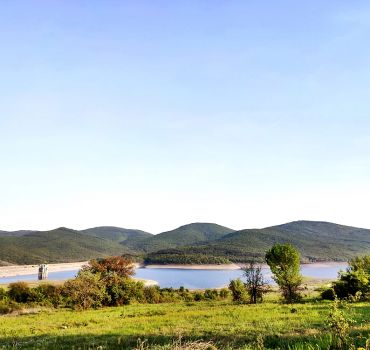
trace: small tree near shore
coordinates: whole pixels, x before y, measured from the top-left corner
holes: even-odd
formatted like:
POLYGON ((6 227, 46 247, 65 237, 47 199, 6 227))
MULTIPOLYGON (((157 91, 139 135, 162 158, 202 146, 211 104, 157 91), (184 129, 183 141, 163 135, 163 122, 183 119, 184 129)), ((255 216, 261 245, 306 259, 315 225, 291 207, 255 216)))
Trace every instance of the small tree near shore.
POLYGON ((264 293, 267 292, 267 284, 262 273, 262 267, 254 261, 251 261, 247 266, 243 268, 245 280, 246 280, 245 285, 247 291, 250 297, 250 302, 255 304, 258 302, 262 302, 264 293))
POLYGON ((229 287, 228 287, 231 292, 233 301, 240 304, 245 303, 247 303, 248 297, 245 285, 239 278, 238 279, 232 280, 230 282, 229 287))
POLYGON ((103 278, 108 277, 112 275, 116 275, 123 278, 130 278, 135 272, 133 261, 129 259, 122 256, 114 256, 112 257, 102 258, 90 260, 88 265, 84 266, 82 270, 84 271, 88 271, 94 274, 100 273, 103 278))
POLYGON ((299 300, 300 298, 299 289, 302 282, 302 277, 300 271, 300 255, 296 248, 290 244, 275 244, 266 254, 265 259, 273 274, 273 279, 278 285, 286 302, 291 303, 299 300))

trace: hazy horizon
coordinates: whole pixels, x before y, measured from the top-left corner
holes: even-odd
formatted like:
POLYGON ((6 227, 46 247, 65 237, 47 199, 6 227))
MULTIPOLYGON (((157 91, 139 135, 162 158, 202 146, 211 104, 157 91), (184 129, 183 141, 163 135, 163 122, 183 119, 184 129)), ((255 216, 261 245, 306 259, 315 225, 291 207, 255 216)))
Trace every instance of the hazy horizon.
POLYGON ((271 225, 267 226, 255 227, 246 227, 236 228, 231 226, 223 225, 222 223, 214 222, 192 222, 184 223, 174 227, 169 228, 162 231, 154 232, 147 231, 140 227, 132 227, 120 226, 108 225, 110 224, 95 226, 81 227, 79 228, 63 226, 51 227, 47 229, 40 230, 36 228, 23 228, 15 230, 3 230, 0 226, 0 231, 10 232, 23 231, 49 231, 61 228, 76 230, 80 231, 94 228, 103 227, 114 227, 123 229, 134 230, 139 230, 147 232, 155 235, 158 234, 174 230, 180 227, 189 225, 194 224, 215 224, 229 228, 236 231, 239 231, 247 229, 262 229, 287 224, 294 222, 320 222, 333 224, 346 226, 350 226, 361 229, 370 229, 366 227, 362 227, 351 225, 346 225, 342 223, 338 222, 330 222, 324 220, 320 221, 300 219, 291 221, 278 223, 271 225))
POLYGON ((185 3, 162 1, 123 1, 55 2, 15 0, 0 2, 0 150, 2 168, 0 175, 0 230, 47 230, 62 226, 77 229, 108 225, 160 233, 191 222, 212 222, 236 229, 267 227, 297 220, 325 221, 370 229, 370 218, 368 214, 370 159, 370 48, 367 44, 370 32, 370 4, 364 1, 353 3, 338 1, 328 3, 316 0, 305 3, 265 1, 261 2, 189 1, 185 3))

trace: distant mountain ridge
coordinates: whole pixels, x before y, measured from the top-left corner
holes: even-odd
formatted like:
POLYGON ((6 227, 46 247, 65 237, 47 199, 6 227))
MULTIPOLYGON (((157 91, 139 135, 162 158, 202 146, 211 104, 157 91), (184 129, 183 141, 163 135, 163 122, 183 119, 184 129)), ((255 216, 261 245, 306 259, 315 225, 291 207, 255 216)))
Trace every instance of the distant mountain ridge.
POLYGON ((163 249, 174 248, 202 242, 211 242, 221 238, 235 230, 212 223, 191 223, 193 224, 184 225, 174 230, 163 232, 157 235, 154 235, 149 238, 133 248, 144 250, 146 252, 151 252, 163 249))
POLYGON ((217 262, 244 262, 254 258, 262 260, 266 251, 275 243, 291 243, 298 248, 304 261, 331 260, 345 260, 356 255, 370 253, 370 230, 318 221, 296 221, 260 229, 248 229, 236 231, 232 229, 212 223, 194 223, 181 226, 173 230, 154 235, 145 231, 108 226, 96 227, 83 230, 74 230, 66 228, 60 228, 48 231, 37 231, 23 230, 11 232, 0 231, 0 261, 2 265, 11 263, 16 264, 28 264, 44 262, 58 262, 79 261, 104 256, 122 254, 128 254, 147 261, 166 262, 183 262, 208 263, 213 261, 217 262))

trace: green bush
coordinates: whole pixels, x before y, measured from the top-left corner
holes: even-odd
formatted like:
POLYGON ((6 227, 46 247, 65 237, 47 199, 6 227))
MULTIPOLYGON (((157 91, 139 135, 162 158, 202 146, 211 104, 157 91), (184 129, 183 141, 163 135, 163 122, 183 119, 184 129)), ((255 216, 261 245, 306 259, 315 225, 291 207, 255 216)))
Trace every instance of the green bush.
POLYGON ((8 297, 7 293, 5 289, 0 287, 0 301, 7 299, 8 297))
POLYGON ((57 307, 63 304, 62 288, 61 287, 50 284, 40 284, 40 285, 32 289, 31 290, 31 298, 30 296, 31 301, 41 303, 39 304, 52 305, 53 307, 57 307))
POLYGON ((249 298, 244 284, 239 278, 231 281, 229 285, 229 290, 231 291, 232 297, 234 302, 242 303, 246 303, 247 302, 249 298))
POLYGON ((15 282, 8 285, 8 295, 10 299, 19 303, 25 303, 32 300, 32 294, 31 290, 26 282, 15 282))
POLYGON ((333 300, 331 301, 335 300, 336 295, 334 290, 333 288, 329 288, 321 292, 321 295, 322 299, 327 300, 333 300))
POLYGON ((76 309, 82 309, 97 308, 102 306, 104 301, 108 299, 106 288, 104 282, 100 278, 100 274, 94 274, 88 271, 83 271, 74 279, 65 282, 63 286, 62 293, 67 299, 67 304, 72 307, 76 309))
POLYGON ((161 296, 160 288, 157 286, 150 286, 144 288, 144 296, 147 303, 155 304, 160 303, 162 299, 161 296))
POLYGON ((178 292, 180 296, 183 301, 188 301, 186 302, 194 301, 194 293, 190 292, 188 289, 181 286, 178 291, 178 292))
POLYGON ((218 291, 213 289, 214 290, 206 289, 204 292, 204 298, 207 300, 214 300, 218 299, 219 293, 218 295, 218 291))
POLYGON ((220 290, 219 295, 221 299, 227 299, 229 297, 230 293, 228 289, 224 288, 220 290))
POLYGON ((143 283, 127 278, 123 278, 116 276, 110 279, 108 284, 106 285, 107 291, 108 296, 110 300, 107 305, 115 306, 120 305, 126 305, 132 302, 145 302, 144 285, 143 283))
POLYGON ((18 310, 22 309, 21 305, 13 301, 8 301, 4 299, 0 301, 0 315, 8 314, 18 310))
POLYGON ((200 301, 204 300, 204 294, 200 292, 195 292, 194 297, 194 301, 200 301))
POLYGON ((333 287, 336 294, 340 299, 348 298, 351 299, 364 299, 370 292, 370 255, 367 256, 357 257, 349 261, 349 265, 346 271, 342 271, 339 276, 339 280, 333 283, 333 287))

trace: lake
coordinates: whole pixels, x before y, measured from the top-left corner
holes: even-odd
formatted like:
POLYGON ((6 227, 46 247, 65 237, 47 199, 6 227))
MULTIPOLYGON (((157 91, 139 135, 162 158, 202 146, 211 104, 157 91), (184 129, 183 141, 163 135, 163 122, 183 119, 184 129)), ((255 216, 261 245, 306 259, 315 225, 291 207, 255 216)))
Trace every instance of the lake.
MULTIPOLYGON (((162 268, 140 268, 136 270, 135 277, 142 279, 156 280, 160 287, 169 287, 178 288, 183 285, 185 288, 194 289, 219 288, 227 285, 231 280, 242 276, 243 270, 198 270, 184 269, 162 268)), ((317 264, 301 265, 301 271, 304 276, 322 279, 336 279, 339 271, 345 269, 346 265, 340 263, 336 264, 317 264)), ((32 275, 21 275, 10 277, 0 278, 0 284, 4 284, 19 281, 25 281, 32 282, 37 281, 37 274, 32 275)), ((69 270, 71 271, 53 272, 49 273, 49 280, 63 280, 75 277, 79 270, 69 270)), ((270 270, 264 267, 263 272, 266 278, 272 283, 270 270)))

